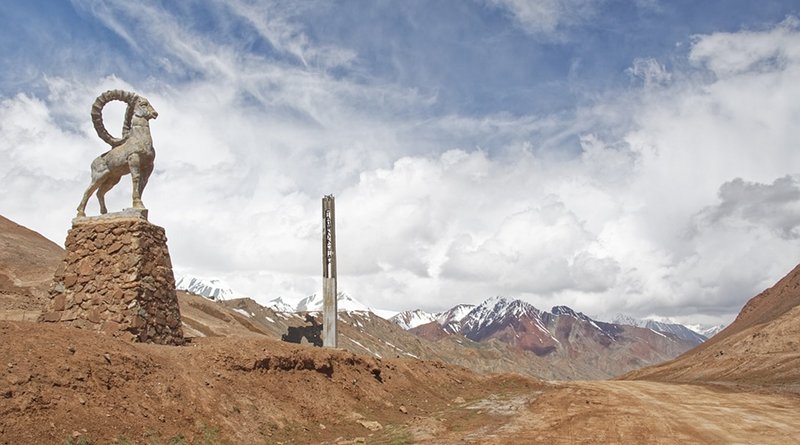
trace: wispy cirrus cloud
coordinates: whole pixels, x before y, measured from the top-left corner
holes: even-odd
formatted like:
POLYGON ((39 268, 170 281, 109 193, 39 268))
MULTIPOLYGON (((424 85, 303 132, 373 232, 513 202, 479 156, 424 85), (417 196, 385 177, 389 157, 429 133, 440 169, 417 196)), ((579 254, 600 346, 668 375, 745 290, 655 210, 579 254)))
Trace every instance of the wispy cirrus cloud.
POLYGON ((588 0, 549 0, 537 1, 515 0, 489 0, 490 4, 508 11, 515 22, 526 32, 551 38, 556 36, 566 28, 577 25, 591 18, 601 6, 600 2, 588 0))

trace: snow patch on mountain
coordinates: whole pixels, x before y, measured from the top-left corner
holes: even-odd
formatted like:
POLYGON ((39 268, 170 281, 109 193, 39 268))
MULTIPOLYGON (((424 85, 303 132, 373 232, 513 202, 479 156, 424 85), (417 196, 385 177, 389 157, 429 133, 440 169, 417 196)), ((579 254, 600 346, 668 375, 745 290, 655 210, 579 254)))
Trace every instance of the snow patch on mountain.
POLYGON ((241 308, 232 308, 232 310, 237 312, 244 316, 249 317, 254 317, 254 315, 253 313, 241 308))

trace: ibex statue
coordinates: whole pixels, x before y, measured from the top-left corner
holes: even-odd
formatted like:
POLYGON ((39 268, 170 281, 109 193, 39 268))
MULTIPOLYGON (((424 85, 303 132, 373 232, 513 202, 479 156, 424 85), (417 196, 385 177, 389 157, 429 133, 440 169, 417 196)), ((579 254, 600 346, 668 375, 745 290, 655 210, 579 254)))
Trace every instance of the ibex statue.
POLYGON ((157 118, 158 114, 147 99, 134 93, 120 90, 110 90, 101 94, 92 105, 91 115, 95 130, 100 138, 113 148, 97 158, 91 163, 91 182, 84 194, 77 211, 77 216, 85 216, 85 207, 90 196, 96 189, 102 215, 107 213, 104 196, 112 187, 118 183, 123 175, 130 173, 132 181, 132 208, 145 209, 141 200, 141 196, 154 166, 155 152, 149 126, 149 120, 157 118), (112 137, 105 128, 102 117, 102 109, 111 100, 120 100, 128 104, 124 120, 121 139, 112 137))

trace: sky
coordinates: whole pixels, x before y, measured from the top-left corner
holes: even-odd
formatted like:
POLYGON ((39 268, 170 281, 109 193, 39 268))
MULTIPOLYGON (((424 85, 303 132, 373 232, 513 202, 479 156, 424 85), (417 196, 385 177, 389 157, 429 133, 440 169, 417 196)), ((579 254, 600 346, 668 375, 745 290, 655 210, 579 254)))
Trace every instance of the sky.
MULTIPOLYGON (((748 299, 775 283, 798 263, 800 232, 800 8, 794 1, 567 0, 301 1, 232 0, 220 1, 33 0, 0 4, 0 213, 62 245, 88 182, 90 161, 108 149, 95 133, 88 114, 93 100, 106 89, 126 89, 147 97, 160 115, 151 125, 157 165, 143 196, 152 223, 165 227, 175 274, 217 278, 263 303, 278 296, 297 299, 321 291, 321 197, 335 194, 339 290, 376 309, 438 311, 499 295, 523 299, 542 309, 561 304, 603 319, 619 313, 706 325, 730 322, 748 299)), ((130 206, 130 182, 127 177, 106 196, 110 212, 130 206)), ((120 134, 123 105, 113 101, 104 111, 107 129, 120 134)), ((94 198, 86 211, 91 215, 100 211, 94 198)))

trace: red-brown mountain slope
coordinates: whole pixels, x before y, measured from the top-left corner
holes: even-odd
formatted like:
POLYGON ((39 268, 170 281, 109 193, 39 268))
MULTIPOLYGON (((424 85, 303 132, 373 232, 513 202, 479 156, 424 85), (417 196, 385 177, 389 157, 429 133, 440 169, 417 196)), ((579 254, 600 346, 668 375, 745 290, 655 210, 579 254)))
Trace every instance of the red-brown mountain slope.
POLYGON ((478 305, 459 321, 446 329, 436 321, 414 327, 408 331, 423 338, 440 344, 446 339, 461 338, 473 345, 493 344, 538 365, 535 375, 551 379, 588 379, 609 378, 641 367, 671 359, 693 347, 696 343, 672 334, 639 327, 598 321, 564 306, 553 307, 551 312, 543 311, 521 300, 495 297, 478 305))
POLYGON ((776 284, 750 300, 744 307, 735 321, 728 327, 705 343, 670 362, 632 372, 621 378, 669 381, 712 382, 732 382, 750 384, 774 384, 800 388, 800 264, 776 284))

